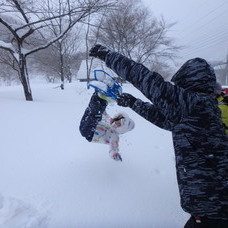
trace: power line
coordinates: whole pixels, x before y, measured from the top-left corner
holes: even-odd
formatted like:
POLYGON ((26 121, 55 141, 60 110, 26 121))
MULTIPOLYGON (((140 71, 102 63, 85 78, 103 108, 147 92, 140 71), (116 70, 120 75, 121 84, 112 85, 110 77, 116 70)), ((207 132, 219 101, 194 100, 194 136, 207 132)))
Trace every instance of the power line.
MULTIPOLYGON (((187 36, 189 34, 196 30, 197 31, 201 30, 202 33, 202 28, 208 30, 203 34, 199 37, 197 38, 201 40, 194 41, 195 39, 192 41, 188 42, 187 46, 195 46, 194 50, 192 50, 185 55, 189 55, 195 53, 200 50, 207 49, 217 45, 223 43, 228 40, 227 25, 227 24, 223 25, 219 24, 221 26, 217 27, 218 26, 214 27, 217 31, 211 34, 212 29, 207 29, 207 26, 209 24, 215 20, 222 17, 226 12, 227 14, 227 10, 221 12, 208 21, 195 28, 193 28, 186 33, 181 36, 182 38, 187 36), (220 32, 222 28, 223 32, 220 32)), ((192 24, 193 25, 200 20, 207 17, 216 11, 227 3, 227 1, 223 1, 222 4, 221 4, 212 10, 210 11, 202 17, 201 17, 192 24)), ((199 33, 195 33, 194 36, 195 34, 197 35, 199 33)))
POLYGON ((213 18, 200 26, 199 26, 187 31, 187 33, 186 33, 181 37, 183 38, 187 36, 187 35, 192 33, 194 31, 199 30, 207 25, 216 19, 219 19, 217 18, 225 14, 226 12, 227 14, 227 10, 226 10, 223 12, 219 14, 221 15, 217 16, 217 15, 213 18))
POLYGON ((198 41, 192 41, 191 43, 187 44, 188 46, 192 44, 196 45, 194 46, 199 46, 207 44, 213 44, 215 42, 224 38, 227 40, 228 40, 228 31, 223 31, 223 33, 215 34, 216 35, 207 36, 206 38, 202 39, 201 39, 198 41))
POLYGON ((190 14, 192 17, 192 11, 195 11, 197 9, 203 8, 201 7, 205 5, 205 3, 208 3, 208 0, 205 0, 204 2, 199 5, 195 5, 196 7, 192 9, 189 13, 184 16, 187 18, 189 18, 190 14))
POLYGON ((218 41, 212 44, 209 44, 209 43, 205 45, 200 46, 202 47, 194 48, 195 49, 189 52, 184 56, 188 56, 193 54, 200 50, 207 49, 208 49, 220 43, 220 44, 225 41, 227 41, 227 39, 222 39, 224 40, 216 40, 218 41))
POLYGON ((210 11, 205 15, 198 19, 195 23, 201 20, 201 19, 206 17, 217 10, 217 9, 221 8, 224 4, 225 3, 227 3, 227 0, 225 0, 223 3, 214 9, 210 11))

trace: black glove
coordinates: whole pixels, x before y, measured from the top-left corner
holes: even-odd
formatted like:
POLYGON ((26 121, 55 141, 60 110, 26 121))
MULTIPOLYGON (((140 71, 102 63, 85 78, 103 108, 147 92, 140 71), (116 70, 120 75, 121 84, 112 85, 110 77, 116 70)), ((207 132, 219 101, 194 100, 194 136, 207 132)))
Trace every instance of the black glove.
POLYGON ((117 104, 120 106, 126 107, 130 107, 131 108, 135 102, 136 100, 136 98, 130 94, 127 93, 123 93, 122 96, 121 94, 117 100, 117 104))
POLYGON ((99 44, 97 44, 91 48, 89 52, 89 56, 98 58, 104 61, 105 61, 106 55, 111 51, 107 48, 99 44))

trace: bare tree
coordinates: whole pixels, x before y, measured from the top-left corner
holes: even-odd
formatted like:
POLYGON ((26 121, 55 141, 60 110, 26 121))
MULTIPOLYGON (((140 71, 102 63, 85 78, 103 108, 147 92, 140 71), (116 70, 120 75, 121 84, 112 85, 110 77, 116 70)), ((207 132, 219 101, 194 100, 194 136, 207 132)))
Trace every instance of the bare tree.
POLYGON ((64 77, 70 84, 72 81, 72 72, 75 67, 79 68, 80 65, 79 63, 79 66, 75 66, 79 61, 80 63, 82 59, 81 58, 82 54, 79 50, 81 43, 80 30, 79 27, 76 31, 72 31, 71 35, 67 37, 64 43, 63 42, 63 47, 64 53, 63 51, 64 61, 64 77))
POLYGON ((59 40, 77 23, 84 19, 89 15, 98 11, 107 5, 107 1, 103 0, 85 0, 81 1, 65 0, 67 11, 62 12, 56 11, 56 0, 48 0, 42 1, 42 6, 48 6, 45 8, 38 8, 39 3, 37 5, 31 0, 2 0, 0 7, 0 24, 4 26, 8 32, 10 40, 0 39, 0 48, 5 50, 10 54, 17 69, 21 83, 22 83, 26 100, 31 101, 33 100, 29 81, 29 77, 27 69, 27 57, 32 54, 48 47, 55 42, 59 40), (58 18, 61 18, 67 22, 64 28, 51 38, 45 40, 45 31, 48 22, 50 25, 51 23, 55 24, 58 18), (13 24, 7 19, 10 18, 15 17, 19 23, 13 24), (47 14, 51 9, 54 13, 51 16, 47 14))
POLYGON ((80 52, 79 50, 81 42, 80 31, 80 27, 76 26, 72 30, 67 33, 64 37, 48 47, 48 48, 39 52, 35 54, 35 60, 37 61, 38 65, 42 70, 46 70, 45 74, 47 78, 48 78, 52 81, 60 80, 61 82, 60 88, 64 90, 64 83, 66 79, 70 83, 72 80, 72 75, 74 68, 76 62, 81 60, 76 58, 80 56, 80 52))
POLYGON ((17 70, 14 65, 14 63, 8 54, 7 51, 3 50, 1 50, 0 56, 1 54, 0 63, 1 67, 0 76, 0 82, 4 82, 4 84, 11 85, 12 81, 14 83, 20 84, 18 83, 20 82, 17 75, 17 70))
MULTIPOLYGON (((123 54, 133 59, 138 62, 149 65, 153 59, 166 58, 173 58, 178 48, 179 47, 175 46, 173 40, 167 36, 167 33, 174 24, 167 24, 162 17, 159 21, 154 17, 151 14, 143 5, 139 0, 123 0, 119 2, 118 9, 112 11, 108 13, 102 23, 98 38, 98 41, 106 45, 114 50, 123 54)), ((98 30, 94 30, 95 33, 98 30)))
MULTIPOLYGON (((50 82, 54 83, 59 82, 61 78, 60 59, 60 55, 59 51, 56 47, 52 45, 47 48, 36 53, 34 53, 32 60, 31 59, 33 66, 32 68, 34 72, 38 72, 45 77, 48 82, 50 82)), ((63 50, 64 65, 63 67, 64 79, 71 83, 73 75, 77 75, 76 74, 80 66, 82 60, 85 54, 79 51, 77 44, 78 44, 77 39, 78 37, 75 38, 74 33, 70 33, 71 35, 68 34, 66 39, 64 43, 63 50)), ((60 82, 63 83, 59 86, 61 89, 61 85, 65 82, 60 82)))
MULTIPOLYGON (((65 36, 60 39, 59 39, 54 43, 51 45, 54 47, 55 55, 57 54, 57 62, 58 62, 56 70, 58 75, 59 75, 61 82, 61 89, 64 89, 64 79, 67 78, 69 82, 70 80, 71 82, 70 60, 72 55, 73 55, 80 45, 79 38, 81 27, 82 26, 75 27, 74 25, 74 31, 72 31, 72 27, 70 30, 65 36)), ((48 30, 47 32, 51 33, 52 36, 57 37, 68 25, 72 20, 72 17, 70 16, 67 21, 66 19, 61 17, 57 18, 53 21, 50 22, 52 23, 46 22, 46 23, 48 30)), ((69 8, 69 4, 63 0, 58 0, 58 4, 56 10, 56 11, 60 15, 65 14, 68 12, 69 8)), ((49 8, 48 13, 49 17, 53 17, 55 13, 50 6, 48 3, 47 8, 49 8)))
MULTIPOLYGON (((86 49, 86 53, 88 53, 90 47, 98 42, 100 30, 104 19, 107 14, 116 9, 116 7, 117 3, 112 5, 112 8, 108 7, 105 8, 94 17, 92 18, 89 16, 87 19, 86 26, 87 24, 85 38, 86 49), (91 34, 91 27, 96 29, 92 29, 92 37, 91 34), (96 21, 95 23, 93 22, 96 21)), ((89 88, 88 84, 91 79, 90 78, 93 62, 93 58, 87 58, 90 56, 86 55, 85 58, 86 58, 86 62, 87 80, 87 86, 88 90, 89 88)))

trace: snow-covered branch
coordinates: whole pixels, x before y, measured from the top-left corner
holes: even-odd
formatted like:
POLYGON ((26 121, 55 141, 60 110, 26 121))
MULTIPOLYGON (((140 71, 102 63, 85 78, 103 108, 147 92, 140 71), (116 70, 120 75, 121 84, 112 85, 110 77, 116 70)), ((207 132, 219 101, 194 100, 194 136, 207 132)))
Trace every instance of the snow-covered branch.
POLYGON ((16 32, 11 25, 1 18, 0 19, 0 23, 4 25, 12 34, 15 38, 18 38, 18 36, 16 32))
POLYGON ((87 12, 85 12, 78 17, 75 21, 69 24, 68 24, 67 28, 66 28, 59 34, 55 37, 45 44, 37 47, 31 50, 29 50, 26 54, 25 52, 25 56, 27 56, 33 53, 46 48, 48 47, 63 37, 64 37, 65 34, 77 23, 83 18, 87 16, 89 14, 88 10, 87 12))
POLYGON ((14 52, 14 49, 11 43, 7 43, 3 41, 0 41, 0 48, 13 52, 14 52))

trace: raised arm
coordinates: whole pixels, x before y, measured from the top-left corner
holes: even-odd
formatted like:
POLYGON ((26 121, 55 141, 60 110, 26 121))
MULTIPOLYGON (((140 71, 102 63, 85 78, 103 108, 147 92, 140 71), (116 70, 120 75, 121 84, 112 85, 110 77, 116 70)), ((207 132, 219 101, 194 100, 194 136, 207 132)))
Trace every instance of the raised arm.
POLYGON ((125 79, 134 85, 138 89, 156 106, 161 110, 164 115, 168 116, 168 118, 175 118, 175 120, 180 119, 183 107, 181 107, 180 103, 184 104, 182 99, 183 93, 180 88, 173 85, 169 82, 164 81, 163 77, 159 74, 148 69, 143 65, 132 60, 116 52, 111 51, 106 48, 98 45, 91 49, 90 55, 101 59, 105 61, 106 65, 114 71, 119 76, 125 79))

